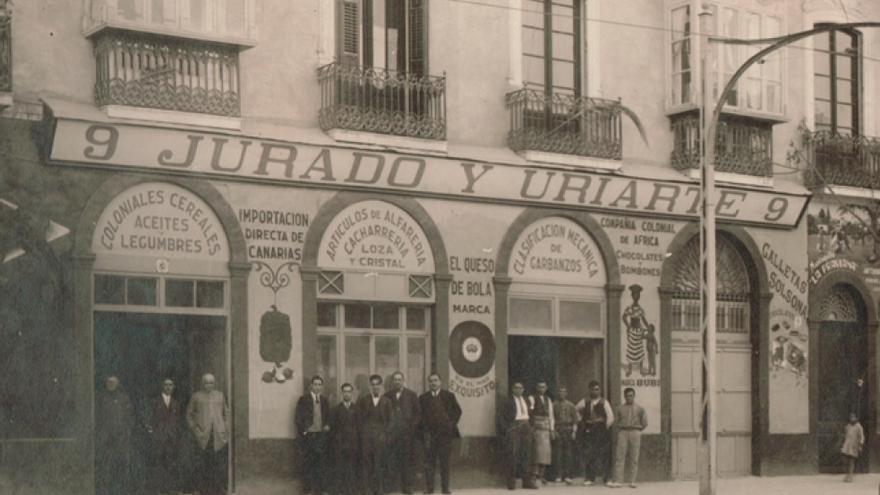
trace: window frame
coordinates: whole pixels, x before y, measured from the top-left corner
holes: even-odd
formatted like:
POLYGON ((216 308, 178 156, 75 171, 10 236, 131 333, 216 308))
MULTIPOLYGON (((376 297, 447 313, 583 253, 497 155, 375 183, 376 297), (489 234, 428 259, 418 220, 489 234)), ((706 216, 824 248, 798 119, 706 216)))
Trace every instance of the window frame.
POLYGON ((423 76, 429 75, 429 0, 336 0, 335 31, 335 60, 342 64, 388 71, 393 73, 423 76), (394 68, 390 68, 389 57, 391 47, 388 43, 388 33, 391 28, 387 22, 394 4, 398 4, 402 11, 404 41, 396 46, 404 48, 404 55, 398 55, 394 68), (384 12, 380 16, 384 26, 384 32, 377 34, 374 19, 377 4, 384 4, 384 12), (421 33, 412 27, 413 18, 420 15, 421 33), (349 51, 355 46, 347 43, 351 36, 356 38, 356 52, 349 51), (384 53, 377 55, 376 46, 384 44, 384 53), (418 62, 412 52, 419 52, 422 58, 418 62), (414 64, 421 64, 421 69, 411 69, 414 64), (401 59, 404 66, 401 71, 400 63, 401 59))
POLYGON ((210 25, 201 30, 185 22, 186 18, 183 14, 183 0, 170 0, 174 5, 175 15, 170 22, 152 23, 152 12, 150 0, 134 0, 136 11, 140 11, 140 18, 133 20, 118 15, 119 0, 86 0, 86 10, 84 24, 84 33, 87 38, 109 27, 170 36, 236 45, 243 47, 252 47, 256 45, 256 0, 242 0, 242 24, 240 34, 227 29, 226 0, 205 0, 205 23, 210 25))
POLYGON ((109 271, 96 271, 91 272, 92 288, 90 297, 93 311, 115 312, 166 313, 223 316, 228 316, 231 308, 229 279, 220 277, 193 276, 177 274, 156 275, 133 272, 109 271), (156 305, 139 305, 127 303, 128 282, 129 278, 146 278, 156 280, 156 305), (98 302, 96 298, 96 279, 101 276, 120 277, 124 278, 124 294, 122 303, 106 303, 98 302), (193 281, 193 306, 176 306, 168 305, 166 301, 166 280, 185 281, 193 281), (219 307, 199 307, 196 294, 198 282, 223 283, 223 304, 219 307))
POLYGON ((594 289, 585 294, 572 295, 570 292, 549 290, 545 291, 521 290, 511 290, 508 295, 507 313, 508 331, 509 335, 543 336, 605 339, 607 335, 607 300, 604 295, 594 289), (551 329, 532 329, 515 327, 512 316, 513 304, 516 299, 522 299, 550 301, 551 305, 551 329), (560 308, 562 302, 589 303, 596 303, 600 309, 599 322, 599 332, 566 330, 561 329, 561 312, 560 308))
MULTIPOLYGON (((864 91, 863 68, 864 39, 861 32, 856 29, 836 29, 817 36, 827 36, 828 50, 821 50, 814 47, 814 60, 812 69, 813 87, 813 95, 812 108, 814 125, 818 131, 820 128, 829 130, 832 134, 839 134, 838 106, 839 102, 837 83, 839 76, 837 69, 837 56, 846 56, 845 52, 838 51, 836 45, 836 33, 843 33, 851 39, 854 52, 851 57, 851 64, 849 81, 851 86, 851 100, 850 105, 852 113, 849 127, 851 136, 861 136, 863 131, 863 115, 864 91), (829 90, 828 99, 821 99, 828 102, 830 109, 829 124, 819 124, 816 120, 816 103, 820 100, 816 93, 816 86, 817 76, 828 77, 829 81, 829 90), (815 56, 824 51, 828 57, 828 74, 818 74, 815 62, 815 56)), ((829 24, 822 22, 816 22, 813 27, 821 27, 829 24)))
MULTIPOLYGON (((573 44, 572 48, 573 80, 573 97, 578 98, 586 94, 584 71, 584 61, 587 55, 585 43, 586 35, 586 26, 585 17, 586 7, 584 0, 572 0, 572 30, 573 44)), ((554 58, 553 39, 554 31, 552 22, 554 15, 552 11, 554 0, 533 0, 541 3, 543 7, 543 50, 541 57, 543 61, 543 94, 549 98, 556 94, 566 94, 557 92, 554 86, 553 61, 558 60, 564 60, 554 58)), ((519 22, 520 39, 525 40, 524 34, 526 29, 537 29, 536 27, 526 25, 524 19, 519 22)), ((521 46, 519 56, 524 61, 528 57, 538 57, 533 54, 527 54, 525 47, 521 46)), ((523 86, 528 88, 530 84, 526 81, 525 64, 524 62, 521 76, 523 86)))
MULTIPOLYGON (((699 42, 699 5, 693 0, 666 1, 664 13, 667 31, 665 52, 666 64, 666 113, 670 115, 701 108, 701 84, 703 69, 700 63, 702 46, 699 42), (673 65, 673 44, 686 40, 689 47, 689 72, 691 76, 687 99, 673 100, 674 75, 685 71, 676 71, 673 65), (687 37, 676 39, 673 32, 673 11, 681 8, 689 8, 688 22, 689 28, 687 37)), ((727 101, 722 109, 726 113, 758 118, 777 122, 786 120, 788 81, 785 47, 766 58, 774 60, 779 72, 779 79, 773 78, 763 64, 753 65, 738 81, 731 96, 737 99, 735 105, 727 101), (748 108, 746 86, 750 80, 760 80, 761 91, 760 108, 748 108), (776 109, 768 109, 768 87, 775 84, 779 86, 776 109)), ((726 8, 736 13, 736 30, 733 37, 743 37, 748 31, 748 21, 751 15, 759 15, 761 38, 783 35, 787 25, 787 12, 782 8, 763 8, 759 3, 753 2, 742 4, 728 0, 714 0, 709 3, 712 13, 711 33, 722 33, 722 13, 726 8), (777 20, 780 32, 775 34, 764 32, 770 18, 777 20)), ((710 76, 709 90, 713 92, 713 103, 732 73, 724 71, 727 58, 732 55, 735 62, 732 66, 734 70, 753 54, 766 46, 712 45, 713 55, 710 59, 716 66, 708 68, 710 76)))
MULTIPOLYGON (((409 389, 425 391, 432 364, 433 305, 415 304, 408 302, 376 301, 359 301, 332 299, 319 299, 316 304, 333 304, 335 325, 331 326, 316 326, 317 337, 333 336, 335 340, 334 347, 337 376, 333 377, 339 386, 347 381, 357 388, 354 377, 347 376, 345 341, 347 337, 369 337, 370 352, 369 361, 369 374, 376 374, 376 338, 396 337, 398 341, 398 369, 404 373, 409 389), (409 339, 418 339, 424 341, 424 363, 423 376, 419 377, 419 386, 415 387, 414 377, 408 376, 409 364, 409 339), (345 320, 345 308, 346 304, 368 304, 371 308, 371 319, 370 328, 347 327, 345 320), (373 309, 375 305, 395 305, 398 310, 398 328, 390 329, 374 328, 373 309), (407 310, 411 307, 425 308, 424 329, 409 329, 407 323, 407 310)), ((324 363, 318 363, 319 367, 324 363)))

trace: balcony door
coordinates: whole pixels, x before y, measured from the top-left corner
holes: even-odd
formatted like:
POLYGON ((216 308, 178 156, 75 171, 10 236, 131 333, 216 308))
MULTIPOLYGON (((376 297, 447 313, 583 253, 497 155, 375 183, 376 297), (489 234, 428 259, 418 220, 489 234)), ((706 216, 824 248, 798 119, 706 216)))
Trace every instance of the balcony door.
POLYGON ((860 96, 861 92, 860 69, 860 34, 854 30, 836 30, 814 36, 814 72, 815 126, 817 131, 825 131, 837 134, 854 136, 860 134, 860 96))
POLYGON ((379 70, 423 76, 427 74, 427 0, 341 0, 338 20, 338 59, 344 64, 367 67, 379 70))

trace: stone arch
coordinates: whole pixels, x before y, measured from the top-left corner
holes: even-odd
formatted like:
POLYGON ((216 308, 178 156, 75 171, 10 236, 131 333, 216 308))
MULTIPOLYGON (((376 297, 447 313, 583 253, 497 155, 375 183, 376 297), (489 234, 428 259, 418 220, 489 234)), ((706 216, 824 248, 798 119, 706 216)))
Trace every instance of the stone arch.
POLYGON ((302 320, 303 376, 311 376, 317 369, 316 353, 317 343, 317 317, 314 311, 309 311, 305 308, 315 308, 317 303, 318 252, 322 238, 328 227, 340 212, 351 205, 362 201, 373 200, 386 202, 403 210, 415 220, 423 231, 431 249, 434 258, 435 308, 433 315, 431 370, 439 373, 443 381, 448 381, 449 375, 448 356, 449 330, 449 285, 453 277, 449 272, 448 256, 440 230, 427 211, 418 201, 410 197, 349 191, 341 191, 321 206, 306 234, 303 251, 303 260, 300 270, 302 281, 302 320))
MULTIPOLYGON (((534 222, 550 217, 558 217, 570 220, 582 227, 594 240, 602 256, 606 273, 606 284, 605 288, 607 321, 606 346, 607 358, 607 385, 610 390, 618 390, 620 383, 620 367, 612 365, 612 356, 620 356, 621 297, 624 287, 620 281, 620 272, 616 254, 610 239, 598 222, 587 212, 563 211, 545 208, 527 208, 519 214, 507 230, 498 249, 495 275, 493 279, 495 290, 495 331, 496 349, 500 350, 496 355, 496 393, 500 396, 506 396, 508 387, 508 336, 507 329, 508 297, 512 279, 508 274, 510 260, 514 249, 514 244, 525 229, 534 222)), ((616 401, 617 393, 607 395, 612 401, 616 401)))
POLYGON ((247 263, 247 252, 245 239, 232 208, 226 200, 212 184, 204 180, 164 176, 160 177, 148 175, 117 174, 100 185, 85 205, 74 236, 73 256, 90 256, 92 239, 98 220, 106 205, 115 197, 133 186, 147 182, 164 182, 183 187, 202 199, 215 213, 224 229, 230 249, 230 267, 247 263))

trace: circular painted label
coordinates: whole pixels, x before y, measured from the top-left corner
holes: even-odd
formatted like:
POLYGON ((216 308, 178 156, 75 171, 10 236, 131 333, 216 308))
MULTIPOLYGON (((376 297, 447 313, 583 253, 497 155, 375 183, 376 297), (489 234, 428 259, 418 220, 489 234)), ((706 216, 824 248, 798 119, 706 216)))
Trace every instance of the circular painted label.
POLYGON ((491 369, 494 364, 495 354, 495 346, 494 337, 488 327, 480 322, 472 321, 466 321, 457 325, 452 332, 450 338, 450 361, 455 372, 465 378, 479 378, 485 376, 491 369))
POLYGON ((466 360, 470 362, 477 362, 482 355, 482 343, 475 337, 467 337, 462 344, 462 352, 466 360))

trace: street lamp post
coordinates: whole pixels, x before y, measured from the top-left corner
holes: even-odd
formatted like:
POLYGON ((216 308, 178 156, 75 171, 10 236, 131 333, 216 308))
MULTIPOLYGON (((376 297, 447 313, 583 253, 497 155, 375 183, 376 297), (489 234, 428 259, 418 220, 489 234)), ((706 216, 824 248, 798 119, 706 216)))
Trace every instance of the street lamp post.
POLYGON ((880 27, 880 22, 865 22, 826 24, 816 28, 769 39, 753 40, 742 40, 708 36, 711 13, 706 9, 700 12, 701 19, 700 36, 703 41, 701 53, 702 74, 703 156, 701 171, 701 264, 702 286, 701 290, 702 332, 702 412, 699 477, 699 495, 716 495, 717 463, 715 408, 716 375, 715 371, 716 323, 716 266, 715 197, 714 168, 717 124, 728 96, 742 75, 753 65, 769 54, 796 41, 813 35, 841 29, 874 28, 880 27), (770 45, 756 53, 743 63, 729 79, 713 105, 710 84, 707 75, 709 67, 709 46, 711 42, 726 44, 747 45, 770 45), (711 114, 707 113, 710 108, 714 109, 711 114))

